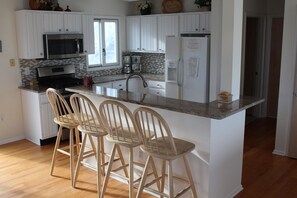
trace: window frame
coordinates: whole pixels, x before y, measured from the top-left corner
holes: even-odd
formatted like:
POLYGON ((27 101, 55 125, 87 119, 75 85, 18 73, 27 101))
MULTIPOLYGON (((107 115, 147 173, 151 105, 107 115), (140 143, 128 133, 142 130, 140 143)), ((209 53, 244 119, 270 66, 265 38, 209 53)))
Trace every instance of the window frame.
MULTIPOLYGON (((121 50, 120 33, 121 21, 120 17, 104 16, 95 16, 93 22, 97 21, 104 22, 113 21, 111 22, 116 22, 117 26, 116 34, 117 47, 116 52, 117 50, 117 61, 116 63, 112 63, 106 64, 106 59, 102 57, 102 64, 98 65, 89 65, 89 55, 90 54, 86 55, 86 59, 87 71, 94 71, 110 69, 114 69, 121 68, 121 59, 120 48, 121 50)), ((105 32, 104 28, 101 22, 100 25, 99 30, 101 33, 101 50, 104 48, 106 48, 104 38, 105 32)))

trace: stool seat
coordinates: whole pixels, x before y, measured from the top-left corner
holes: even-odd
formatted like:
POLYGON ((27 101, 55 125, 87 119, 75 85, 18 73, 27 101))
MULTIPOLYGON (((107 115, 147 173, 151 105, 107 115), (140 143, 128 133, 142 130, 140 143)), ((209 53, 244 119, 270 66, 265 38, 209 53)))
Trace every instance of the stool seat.
POLYGON ((179 158, 184 155, 190 152, 195 149, 195 144, 192 143, 187 141, 175 138, 173 138, 173 141, 176 147, 176 153, 172 152, 166 152, 169 150, 167 149, 170 145, 170 139, 166 137, 163 139, 164 138, 159 138, 151 140, 151 143, 154 145, 159 145, 159 149, 157 150, 152 147, 148 146, 141 145, 140 148, 145 152, 154 157, 155 157, 167 160, 173 160, 179 158))

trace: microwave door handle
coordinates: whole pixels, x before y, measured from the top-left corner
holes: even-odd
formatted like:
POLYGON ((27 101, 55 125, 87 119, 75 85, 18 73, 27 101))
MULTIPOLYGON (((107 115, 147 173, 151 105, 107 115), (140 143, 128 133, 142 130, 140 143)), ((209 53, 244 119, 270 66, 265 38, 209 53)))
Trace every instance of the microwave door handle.
POLYGON ((77 45, 77 54, 79 54, 80 50, 80 46, 79 41, 80 40, 76 39, 77 45))

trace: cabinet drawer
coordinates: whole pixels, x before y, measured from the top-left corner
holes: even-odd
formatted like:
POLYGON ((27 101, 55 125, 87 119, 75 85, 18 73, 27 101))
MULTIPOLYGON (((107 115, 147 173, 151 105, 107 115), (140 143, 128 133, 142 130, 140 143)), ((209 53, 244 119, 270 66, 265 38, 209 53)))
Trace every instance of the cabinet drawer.
POLYGON ((114 81, 113 84, 113 88, 116 89, 122 90, 126 90, 126 83, 125 85, 126 81, 125 80, 121 80, 119 81, 114 81))
POLYGON ((155 81, 149 80, 148 83, 149 88, 166 89, 165 88, 165 82, 159 81, 155 81))
POLYGON ((148 90, 149 94, 161 96, 165 96, 165 89, 150 88, 148 90))

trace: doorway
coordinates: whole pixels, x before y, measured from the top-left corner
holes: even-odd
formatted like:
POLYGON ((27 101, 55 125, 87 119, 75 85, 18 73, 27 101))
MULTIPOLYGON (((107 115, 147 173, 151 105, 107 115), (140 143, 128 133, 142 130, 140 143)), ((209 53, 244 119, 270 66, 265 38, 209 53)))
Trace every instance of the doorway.
MULTIPOLYGON (((260 98, 263 97, 263 86, 264 80, 263 82, 264 70, 264 44, 265 18, 262 16, 247 16, 245 13, 244 23, 245 27, 243 49, 243 62, 241 82, 241 94, 245 96, 251 96, 260 98)), ((257 106, 247 109, 246 114, 247 122, 254 120, 256 118, 261 117, 262 111, 261 113, 262 105, 257 105, 257 106)))

